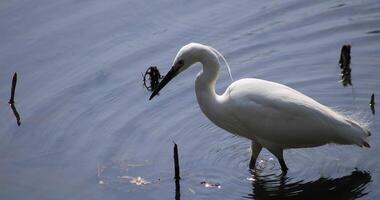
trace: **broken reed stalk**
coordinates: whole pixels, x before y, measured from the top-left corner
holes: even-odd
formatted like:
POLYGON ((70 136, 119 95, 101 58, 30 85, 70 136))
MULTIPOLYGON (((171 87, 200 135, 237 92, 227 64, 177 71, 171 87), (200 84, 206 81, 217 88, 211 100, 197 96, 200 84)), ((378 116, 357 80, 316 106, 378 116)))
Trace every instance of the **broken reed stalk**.
POLYGON ((371 99, 369 104, 373 115, 375 115, 375 97, 374 92, 371 96, 371 99))
POLYGON ((180 195, 181 197, 180 190, 180 180, 178 179, 176 179, 175 182, 176 187, 175 192, 175 200, 180 200, 180 195))
POLYGON ((178 148, 176 143, 174 143, 174 161, 175 177, 173 177, 177 180, 181 179, 180 176, 179 160, 178 153, 178 148))
POLYGON ((13 112, 14 116, 15 116, 17 121, 17 125, 20 126, 21 124, 21 119, 19 114, 15 106, 15 93, 17 82, 17 72, 15 72, 12 79, 11 92, 11 96, 8 103, 9 103, 13 112))
POLYGON ((371 96, 370 105, 373 106, 375 105, 375 97, 374 92, 371 96))
POLYGON ((15 102, 14 99, 15 95, 15 91, 17 82, 17 72, 15 72, 12 80, 11 92, 11 96, 9 102, 7 103, 12 104, 16 103, 15 102))
POLYGON ((21 124, 21 119, 19 114, 14 104, 14 103, 9 104, 11 105, 11 110, 12 108, 13 113, 15 116, 17 121, 17 125, 20 126, 21 124))
POLYGON ((351 45, 343 45, 341 49, 341 53, 339 61, 342 76, 341 77, 342 83, 344 87, 350 85, 352 85, 351 74, 351 69, 350 65, 351 61, 351 45))
POLYGON ((351 58, 351 45, 347 44, 345 45, 343 45, 341 49, 341 54, 339 62, 340 66, 341 69, 350 68, 351 58))

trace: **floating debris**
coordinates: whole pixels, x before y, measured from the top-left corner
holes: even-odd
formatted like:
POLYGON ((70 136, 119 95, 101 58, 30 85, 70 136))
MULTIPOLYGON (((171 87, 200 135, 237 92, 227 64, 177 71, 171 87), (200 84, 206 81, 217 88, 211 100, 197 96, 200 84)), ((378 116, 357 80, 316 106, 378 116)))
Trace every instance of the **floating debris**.
POLYGON ((143 185, 151 183, 147 181, 141 177, 139 177, 132 179, 130 182, 130 183, 138 185, 143 185))
POLYGON ((343 86, 345 87, 349 85, 352 85, 351 76, 351 69, 350 65, 351 61, 351 45, 343 45, 341 51, 340 59, 339 62, 341 70, 341 74, 342 74, 341 78, 343 86))
POLYGON ((375 114, 375 97, 374 92, 371 96, 371 99, 369 104, 373 115, 375 114))
POLYGON ((105 163, 105 164, 98 163, 97 165, 96 172, 97 180, 99 185, 106 185, 109 187, 117 187, 122 185, 129 184, 132 180, 132 183, 137 185, 141 184, 142 185, 146 184, 151 183, 140 177, 125 176, 125 174, 131 173, 129 171, 129 170, 136 167, 141 167, 146 165, 143 163, 132 163, 128 161, 124 160, 113 160, 113 161, 105 163))
POLYGON ((121 179, 127 179, 131 180, 129 182, 133 184, 140 185, 138 186, 142 185, 145 185, 150 183, 150 182, 145 180, 144 178, 140 177, 123 176, 122 176, 118 177, 121 179))
POLYGON ((196 193, 192 188, 188 188, 188 189, 192 194, 196 194, 196 193))
POLYGON ((14 97, 15 99, 15 93, 17 82, 17 72, 15 72, 12 79, 11 94, 11 96, 9 102, 8 102, 10 105, 14 115, 15 115, 17 121, 17 125, 20 126, 21 124, 21 119, 19 114, 15 106, 15 102, 14 97))
POLYGON ((148 91, 154 91, 157 87, 159 83, 159 81, 165 76, 161 76, 161 75, 157 67, 155 66, 151 66, 146 70, 145 74, 142 74, 143 78, 143 84, 148 91), (148 81, 149 83, 149 84, 147 83, 148 81))
POLYGON ((205 180, 201 182, 199 182, 203 185, 205 186, 203 187, 210 188, 216 188, 220 189, 221 188, 221 184, 217 183, 211 182, 205 180))

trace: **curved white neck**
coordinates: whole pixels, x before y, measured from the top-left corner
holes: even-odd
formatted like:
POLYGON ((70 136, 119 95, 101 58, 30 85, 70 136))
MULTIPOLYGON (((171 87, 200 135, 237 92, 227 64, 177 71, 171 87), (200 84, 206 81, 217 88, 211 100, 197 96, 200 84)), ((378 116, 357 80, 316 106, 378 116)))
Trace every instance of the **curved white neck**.
POLYGON ((198 75, 195 82, 195 88, 197 99, 201 109, 206 115, 207 117, 212 118, 212 116, 209 116, 216 112, 211 112, 209 111, 217 109, 219 103, 220 97, 215 91, 215 86, 218 76, 220 66, 219 65, 218 59, 215 54, 210 52, 211 53, 207 54, 200 59, 203 69, 198 75))
POLYGON ((228 114, 227 106, 223 105, 226 101, 227 97, 225 92, 223 95, 218 95, 215 91, 215 86, 218 76, 220 66, 218 59, 214 53, 208 52, 209 55, 202 56, 199 62, 201 62, 203 69, 198 75, 195 82, 195 89, 198 102, 199 106, 202 111, 213 123, 222 128, 231 132, 235 132, 234 128, 231 125, 234 121, 228 114))

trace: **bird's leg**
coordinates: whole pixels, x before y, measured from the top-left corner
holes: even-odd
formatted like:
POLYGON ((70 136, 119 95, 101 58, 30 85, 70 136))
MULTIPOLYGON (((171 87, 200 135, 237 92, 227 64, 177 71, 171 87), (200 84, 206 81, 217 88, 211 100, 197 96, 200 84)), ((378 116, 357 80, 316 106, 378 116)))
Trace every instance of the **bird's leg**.
POLYGON ((283 149, 267 149, 274 155, 275 155, 278 160, 281 167, 281 170, 285 173, 287 172, 288 168, 286 165, 286 164, 283 157, 283 149))
POLYGON ((279 162, 281 166, 282 171, 286 172, 288 169, 288 167, 287 167, 285 162, 283 158, 278 158, 279 162))
POLYGON ((250 169, 254 169, 255 167, 256 162, 257 158, 260 153, 262 149, 262 145, 258 143, 257 142, 252 140, 251 149, 252 153, 250 163, 249 165, 250 169))

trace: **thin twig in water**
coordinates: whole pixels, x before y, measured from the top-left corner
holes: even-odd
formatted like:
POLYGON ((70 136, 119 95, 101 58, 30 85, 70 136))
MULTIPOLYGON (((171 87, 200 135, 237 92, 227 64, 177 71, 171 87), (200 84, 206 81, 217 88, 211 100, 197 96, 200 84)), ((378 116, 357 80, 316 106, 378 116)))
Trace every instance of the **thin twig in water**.
POLYGON ((19 114, 13 102, 11 105, 10 103, 11 107, 11 108, 13 112, 13 113, 15 116, 17 121, 17 125, 20 126, 21 124, 21 119, 19 114))
POLYGON ((11 96, 8 103, 10 104, 12 110, 14 115, 15 115, 17 121, 17 125, 20 126, 21 124, 21 119, 19 114, 15 106, 15 93, 17 82, 17 72, 15 72, 12 79, 11 94, 11 96))
POLYGON ((375 97, 374 92, 371 96, 371 99, 369 104, 373 115, 375 114, 375 97))
POLYGON ((17 81, 17 72, 15 72, 12 80, 11 92, 11 96, 9 102, 7 103, 11 104, 14 104, 15 102, 14 100, 16 87, 17 81))
POLYGON ((177 180, 181 179, 180 178, 180 172, 179 161, 178 152, 178 148, 176 143, 174 143, 174 163, 175 173, 175 177, 173 177, 177 180))
POLYGON ((180 173, 179 162, 178 149, 177 144, 173 142, 174 144, 174 160, 175 176, 175 184, 176 188, 175 193, 175 199, 178 200, 180 199, 180 173))

